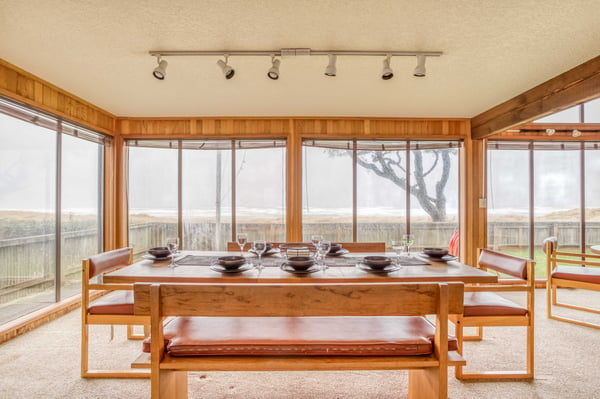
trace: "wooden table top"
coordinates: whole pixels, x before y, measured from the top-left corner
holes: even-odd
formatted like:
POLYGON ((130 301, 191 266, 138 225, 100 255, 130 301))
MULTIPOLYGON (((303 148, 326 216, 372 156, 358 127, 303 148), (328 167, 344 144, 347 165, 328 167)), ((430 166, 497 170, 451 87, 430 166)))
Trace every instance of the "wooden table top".
MULTIPOLYGON (((174 268, 168 268, 170 261, 155 262, 151 260, 144 260, 105 275, 104 283, 166 282, 206 283, 210 282, 271 283, 304 282, 371 282, 379 280, 383 281, 388 280, 400 282, 431 282, 460 281, 466 283, 492 283, 497 282, 497 276, 456 261, 444 262, 440 261, 434 262, 427 258, 428 265, 402 265, 399 270, 388 273, 375 273, 363 270, 351 265, 359 261, 362 257, 373 253, 358 253, 344 255, 347 265, 333 265, 324 270, 300 275, 288 272, 275 265, 282 263, 283 259, 274 259, 269 262, 272 266, 265 266, 261 271, 255 268, 239 273, 222 273, 212 270, 208 261, 203 265, 180 265, 174 268)), ((240 253, 226 252, 207 252, 187 251, 181 256, 190 255, 217 257, 227 255, 236 255, 240 253)), ((394 254, 385 254, 393 258, 394 254)))

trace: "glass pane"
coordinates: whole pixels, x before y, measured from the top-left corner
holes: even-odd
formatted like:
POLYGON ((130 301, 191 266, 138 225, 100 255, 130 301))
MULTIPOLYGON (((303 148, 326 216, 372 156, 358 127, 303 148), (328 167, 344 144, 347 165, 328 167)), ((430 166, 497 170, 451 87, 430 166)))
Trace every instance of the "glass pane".
POLYGON ((580 105, 575 106, 556 113, 555 113, 534 121, 534 123, 580 123, 580 105))
POLYGON ((534 189, 535 223, 535 238, 537 270, 539 274, 545 274, 545 270, 540 271, 539 265, 545 265, 545 259, 540 250, 544 238, 551 236, 557 236, 560 248, 565 251, 578 252, 580 247, 580 151, 536 151, 534 158, 534 189))
POLYGON ((129 245, 134 248, 134 253, 136 257, 145 253, 148 248, 165 245, 167 236, 177 236, 178 178, 178 149, 163 149, 136 147, 129 147, 129 167, 128 190, 129 222, 129 245))
POLYGON ((0 324, 55 302, 55 249, 56 133, 49 130, 0 113, 0 324))
POLYGON ((263 239, 274 242, 284 242, 286 235, 285 227, 286 181, 286 148, 268 148, 264 149, 236 149, 236 205, 237 231, 247 233, 249 243, 255 239, 263 239))
POLYGON ((183 248, 193 250, 225 250, 227 241, 231 241, 231 223, 232 219, 231 204, 231 150, 183 150, 182 171, 183 228, 184 232, 183 243, 183 248))
POLYGON ((453 234, 458 227, 459 192, 458 149, 454 148, 445 148, 441 149, 412 150, 410 154, 411 160, 411 174, 410 185, 411 189, 410 216, 410 232, 414 237, 414 251, 419 251, 425 247, 433 247, 448 248, 453 234))
POLYGON ((600 123, 600 98, 592 100, 584 104, 584 123, 600 123))
POLYGON ((589 251, 589 247, 593 245, 600 245, 600 179, 597 177, 600 176, 600 149, 594 149, 585 151, 585 201, 586 207, 585 211, 586 229, 586 247, 589 251))
POLYGON ((102 174, 102 146, 98 144, 63 134, 62 140, 61 223, 61 298, 65 298, 81 292, 81 260, 101 251, 101 222, 99 209, 102 201, 100 185, 102 174))
MULTIPOLYGON (((391 240, 399 238, 406 232, 406 166, 407 154, 406 150, 388 151, 357 151, 357 242, 384 242, 390 247, 391 240)), ((369 142, 357 142, 362 149, 368 146, 369 142)), ((377 142, 383 146, 394 143, 377 142)))
MULTIPOLYGON (((530 254, 529 236, 530 232, 529 209, 529 150, 492 150, 488 151, 487 180, 488 185, 487 202, 488 234, 488 248, 518 256, 529 258, 530 254)), ((539 266, 540 271, 544 268, 539 266)))
POLYGON ((311 235, 319 234, 334 241, 347 242, 352 241, 352 231, 353 183, 352 150, 332 149, 303 146, 303 183, 302 187, 303 207, 302 211, 303 217, 303 241, 310 242, 311 235))

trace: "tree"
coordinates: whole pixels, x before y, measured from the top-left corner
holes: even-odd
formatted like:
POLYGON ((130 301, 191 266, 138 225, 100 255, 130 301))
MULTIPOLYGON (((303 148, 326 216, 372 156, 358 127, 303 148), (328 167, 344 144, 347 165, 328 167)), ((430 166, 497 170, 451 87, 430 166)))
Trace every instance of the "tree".
MULTIPOLYGON (((449 178, 451 166, 451 155, 456 152, 445 149, 429 149, 418 151, 412 151, 410 155, 412 162, 410 185, 409 189, 411 194, 416 198, 423 209, 436 222, 446 221, 446 202, 445 189, 449 178), (426 183, 428 177, 441 168, 440 174, 435 184, 434 191, 430 193, 426 183), (429 153, 433 155, 433 160, 430 166, 426 168, 423 157, 424 153, 429 153)), ((357 151, 357 164, 381 177, 388 179, 402 189, 406 189, 406 163, 402 151, 357 151)))

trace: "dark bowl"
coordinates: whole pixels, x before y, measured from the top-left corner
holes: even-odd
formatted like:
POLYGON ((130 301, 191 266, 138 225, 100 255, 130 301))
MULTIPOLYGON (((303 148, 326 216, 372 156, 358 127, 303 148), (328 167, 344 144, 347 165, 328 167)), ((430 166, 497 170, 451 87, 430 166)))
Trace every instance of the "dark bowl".
MULTIPOLYGON (((265 249, 263 253, 263 254, 268 252, 273 249, 273 244, 271 243, 266 243, 265 249)), ((253 248, 251 248, 250 251, 253 252, 254 252, 253 248)))
POLYGON ((242 256, 224 256, 218 258, 217 263, 227 269, 235 269, 243 265, 246 261, 244 257, 242 256))
POLYGON ((168 248, 166 247, 153 247, 155 248, 150 248, 148 251, 149 254, 152 255, 157 258, 163 258, 168 256, 171 254, 168 248))
POLYGON ((287 264, 291 266, 294 270, 306 270, 312 266, 313 266, 315 262, 314 258, 305 256, 292 256, 294 257, 289 257, 287 260, 287 264))
POLYGON ((338 243, 331 243, 331 245, 329 253, 335 253, 342 249, 342 244, 338 243))
POLYGON ((427 255, 434 258, 440 258, 447 255, 449 253, 448 249, 440 248, 424 248, 422 252, 426 255, 427 255))
POLYGON ((363 264, 367 265, 373 269, 382 269, 388 266, 392 263, 392 261, 389 257, 383 256, 365 256, 363 259, 363 264))

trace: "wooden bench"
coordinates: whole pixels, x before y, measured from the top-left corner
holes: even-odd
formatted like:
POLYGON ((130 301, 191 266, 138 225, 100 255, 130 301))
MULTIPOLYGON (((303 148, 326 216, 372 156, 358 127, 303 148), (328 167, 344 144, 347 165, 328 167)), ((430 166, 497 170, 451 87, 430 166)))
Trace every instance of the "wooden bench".
POLYGON ((600 314, 599 307, 582 306, 558 300, 557 295, 557 288, 563 288, 578 289, 596 291, 600 291, 600 255, 584 253, 566 252, 558 250, 558 241, 556 237, 549 237, 544 240, 543 249, 546 254, 547 268, 547 317, 553 319, 593 328, 600 329, 600 324, 586 321, 569 317, 559 316, 553 313, 553 307, 558 306, 595 314, 600 314))
POLYGON ((448 398, 448 366, 466 363, 457 353, 449 350, 448 327, 448 314, 463 312, 463 283, 398 283, 248 284, 158 284, 138 283, 134 285, 135 315, 151 315, 151 327, 150 360, 152 398, 187 398, 187 371, 241 371, 400 370, 409 370, 408 398, 448 398), (435 325, 422 316, 428 314, 436 315, 435 325), (176 317, 163 326, 166 317, 176 317))

